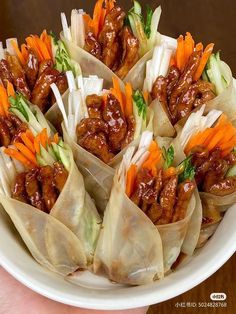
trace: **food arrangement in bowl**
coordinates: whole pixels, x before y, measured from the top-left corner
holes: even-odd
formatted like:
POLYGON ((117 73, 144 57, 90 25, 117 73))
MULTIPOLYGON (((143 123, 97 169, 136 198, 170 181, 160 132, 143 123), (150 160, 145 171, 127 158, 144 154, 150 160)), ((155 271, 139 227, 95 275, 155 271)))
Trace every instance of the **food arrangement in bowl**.
POLYGON ((143 9, 137 1, 127 13, 113 0, 97 0, 92 18, 82 10, 71 10, 71 27, 68 26, 65 14, 61 15, 63 29, 59 40, 51 33, 44 30, 41 35, 30 35, 19 48, 17 39, 8 39, 5 48, 0 44, 0 193, 1 211, 7 213, 32 256, 42 266, 74 285, 104 289, 115 289, 159 285, 174 273, 178 273, 178 267, 198 255, 198 248, 203 248, 225 218, 225 213, 236 201, 236 93, 230 68, 220 57, 219 52, 214 52, 214 44, 196 43, 189 31, 176 40, 160 34, 157 29, 161 13, 160 6, 154 11, 147 7, 145 19, 143 9))

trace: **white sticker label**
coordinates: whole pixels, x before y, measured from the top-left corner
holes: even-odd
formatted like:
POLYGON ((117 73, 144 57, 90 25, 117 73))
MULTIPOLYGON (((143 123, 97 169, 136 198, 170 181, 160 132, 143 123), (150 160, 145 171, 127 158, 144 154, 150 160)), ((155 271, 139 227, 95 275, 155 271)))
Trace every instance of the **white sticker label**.
POLYGON ((210 295, 210 299, 214 301, 221 301, 226 300, 227 297, 225 293, 211 293, 210 295))

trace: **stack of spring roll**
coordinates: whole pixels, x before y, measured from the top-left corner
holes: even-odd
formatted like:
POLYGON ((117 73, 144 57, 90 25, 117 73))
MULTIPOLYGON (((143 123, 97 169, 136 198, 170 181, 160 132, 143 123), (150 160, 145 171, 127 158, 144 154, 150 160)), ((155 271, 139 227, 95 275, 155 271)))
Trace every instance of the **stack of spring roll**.
POLYGON ((202 43, 196 43, 189 32, 175 40, 162 35, 157 30, 161 13, 160 6, 154 11, 147 7, 145 16, 139 3, 134 0, 134 5, 127 14, 114 0, 97 0, 92 18, 82 10, 72 10, 70 28, 67 22, 65 14, 61 15, 63 31, 59 40, 52 34, 44 30, 41 35, 29 35, 22 45, 18 46, 17 39, 7 39, 5 48, 0 44, 0 203, 11 219, 33 257, 43 266, 63 276, 86 270, 98 274, 118 283, 133 285, 146 284, 167 276, 184 257, 194 254, 195 249, 202 246, 212 236, 228 208, 236 202, 236 96, 231 69, 220 58, 219 52, 213 53, 214 43, 204 47, 202 43))

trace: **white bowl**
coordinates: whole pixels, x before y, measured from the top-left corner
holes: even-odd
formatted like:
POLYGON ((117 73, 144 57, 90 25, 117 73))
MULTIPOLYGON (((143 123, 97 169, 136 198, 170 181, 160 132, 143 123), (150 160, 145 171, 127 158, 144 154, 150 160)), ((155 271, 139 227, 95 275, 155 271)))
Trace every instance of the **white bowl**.
MULTIPOLYGON (((236 216, 236 205, 234 205, 226 213, 216 232, 204 247, 195 252, 194 256, 190 258, 180 265, 177 270, 162 280, 148 285, 134 287, 130 287, 113 284, 101 278, 85 272, 78 275, 75 284, 41 267, 31 256, 19 237, 9 218, 2 208, 0 208, 0 264, 12 275, 21 282, 31 289, 51 299, 67 304, 90 309, 113 310, 133 308, 149 305, 167 300, 181 294, 197 285, 210 276, 225 263, 236 250, 236 230, 235 226, 236 216)), ((222 292, 220 291, 211 291, 214 292, 222 292)))

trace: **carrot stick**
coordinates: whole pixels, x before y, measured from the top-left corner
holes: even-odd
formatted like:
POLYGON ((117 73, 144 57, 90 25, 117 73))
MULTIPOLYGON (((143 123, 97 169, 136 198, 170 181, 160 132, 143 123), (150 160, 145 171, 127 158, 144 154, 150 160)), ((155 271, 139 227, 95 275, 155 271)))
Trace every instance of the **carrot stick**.
POLYGON ((43 61, 43 57, 37 45, 33 36, 30 36, 25 39, 25 40, 27 44, 27 46, 31 48, 36 54, 39 60, 39 61, 43 61))
POLYGON ((113 85, 114 88, 111 89, 112 94, 116 97, 119 102, 123 113, 124 113, 124 108, 122 92, 120 88, 120 86, 118 78, 114 77, 112 77, 113 85))
POLYGON ((207 63, 209 58, 212 53, 214 46, 214 44, 212 43, 208 45, 207 46, 204 51, 202 56, 198 67, 197 70, 194 75, 194 80, 196 81, 200 78, 205 67, 207 63))
POLYGON ((34 142, 34 144, 35 150, 37 154, 40 154, 40 134, 39 134, 35 137, 34 142))
POLYGON ((170 66, 176 66, 176 60, 174 55, 172 55, 170 61, 170 66))
POLYGON ((126 83, 125 87, 126 101, 126 105, 125 112, 127 117, 131 116, 133 112, 133 100, 132 98, 133 92, 131 83, 126 83))
POLYGON ((49 52, 45 43, 37 37, 35 37, 35 41, 37 42, 37 46, 38 46, 40 51, 42 55, 44 60, 52 59, 51 58, 51 56, 49 52))
POLYGON ((28 129, 27 128, 26 132, 25 132, 30 141, 33 143, 35 138, 32 132, 28 129))
POLYGON ((176 58, 176 62, 177 66, 180 71, 183 71, 185 64, 185 60, 184 43, 184 39, 182 35, 181 34, 177 40, 177 45, 176 58))
POLYGON ((16 150, 11 148, 5 148, 4 153, 15 159, 19 161, 23 164, 28 167, 32 167, 33 165, 23 154, 16 150))
POLYGON ((6 116, 10 113, 8 111, 9 105, 8 98, 6 90, 1 84, 0 86, 0 105, 3 109, 4 112, 4 116, 6 116))
POLYGON ((40 40, 44 43, 50 56, 50 59, 52 59, 52 51, 51 36, 47 34, 47 31, 45 30, 44 29, 40 36, 40 40))
POLYGON ((25 144, 20 143, 16 143, 14 144, 17 149, 32 163, 36 165, 37 165, 36 157, 35 156, 31 151, 31 150, 24 145, 25 144))
POLYGON ((45 127, 39 135, 40 135, 40 142, 43 147, 46 148, 47 142, 48 144, 48 139, 47 130, 45 127))
POLYGON ((146 103, 147 105, 149 100, 149 95, 148 91, 144 91, 143 94, 144 99, 146 103))
POLYGON ((27 133, 22 133, 20 136, 23 142, 28 149, 34 154, 35 152, 35 148, 33 144, 27 135, 27 133))
POLYGON ((216 132, 215 132, 210 140, 209 145, 208 143, 207 147, 209 151, 215 148, 222 138, 223 136, 224 138, 224 134, 222 133, 222 129, 220 129, 216 132))
POLYGON ((195 48, 196 51, 203 51, 203 44, 201 42, 197 44, 195 48))
POLYGON ((98 0, 95 5, 93 16, 93 22, 92 22, 94 30, 94 34, 97 38, 99 32, 99 28, 101 16, 102 15, 103 5, 104 0, 98 0))
POLYGON ((132 164, 127 172, 126 185, 126 193, 129 198, 132 194, 134 189, 134 184, 137 172, 137 166, 134 164, 132 164))
POLYGON ((53 142, 57 144, 58 144, 59 140, 59 137, 57 132, 56 134, 54 134, 53 138, 53 142))
POLYGON ((16 42, 13 40, 11 40, 11 45, 12 43, 13 48, 15 51, 17 55, 17 56, 19 59, 22 65, 23 65, 27 62, 26 61, 23 57, 21 51, 20 51, 18 46, 16 42))
POLYGON ((194 41, 191 34, 188 32, 187 32, 185 37, 184 46, 185 59, 185 63, 187 63, 194 50, 194 41))
POLYGON ((28 54, 29 55, 28 49, 26 45, 27 44, 22 44, 21 47, 21 53, 25 61, 25 64, 28 58, 28 54))
POLYGON ((11 82, 7 81, 7 93, 8 97, 13 96, 11 97, 15 97, 15 92, 13 84, 11 82))

